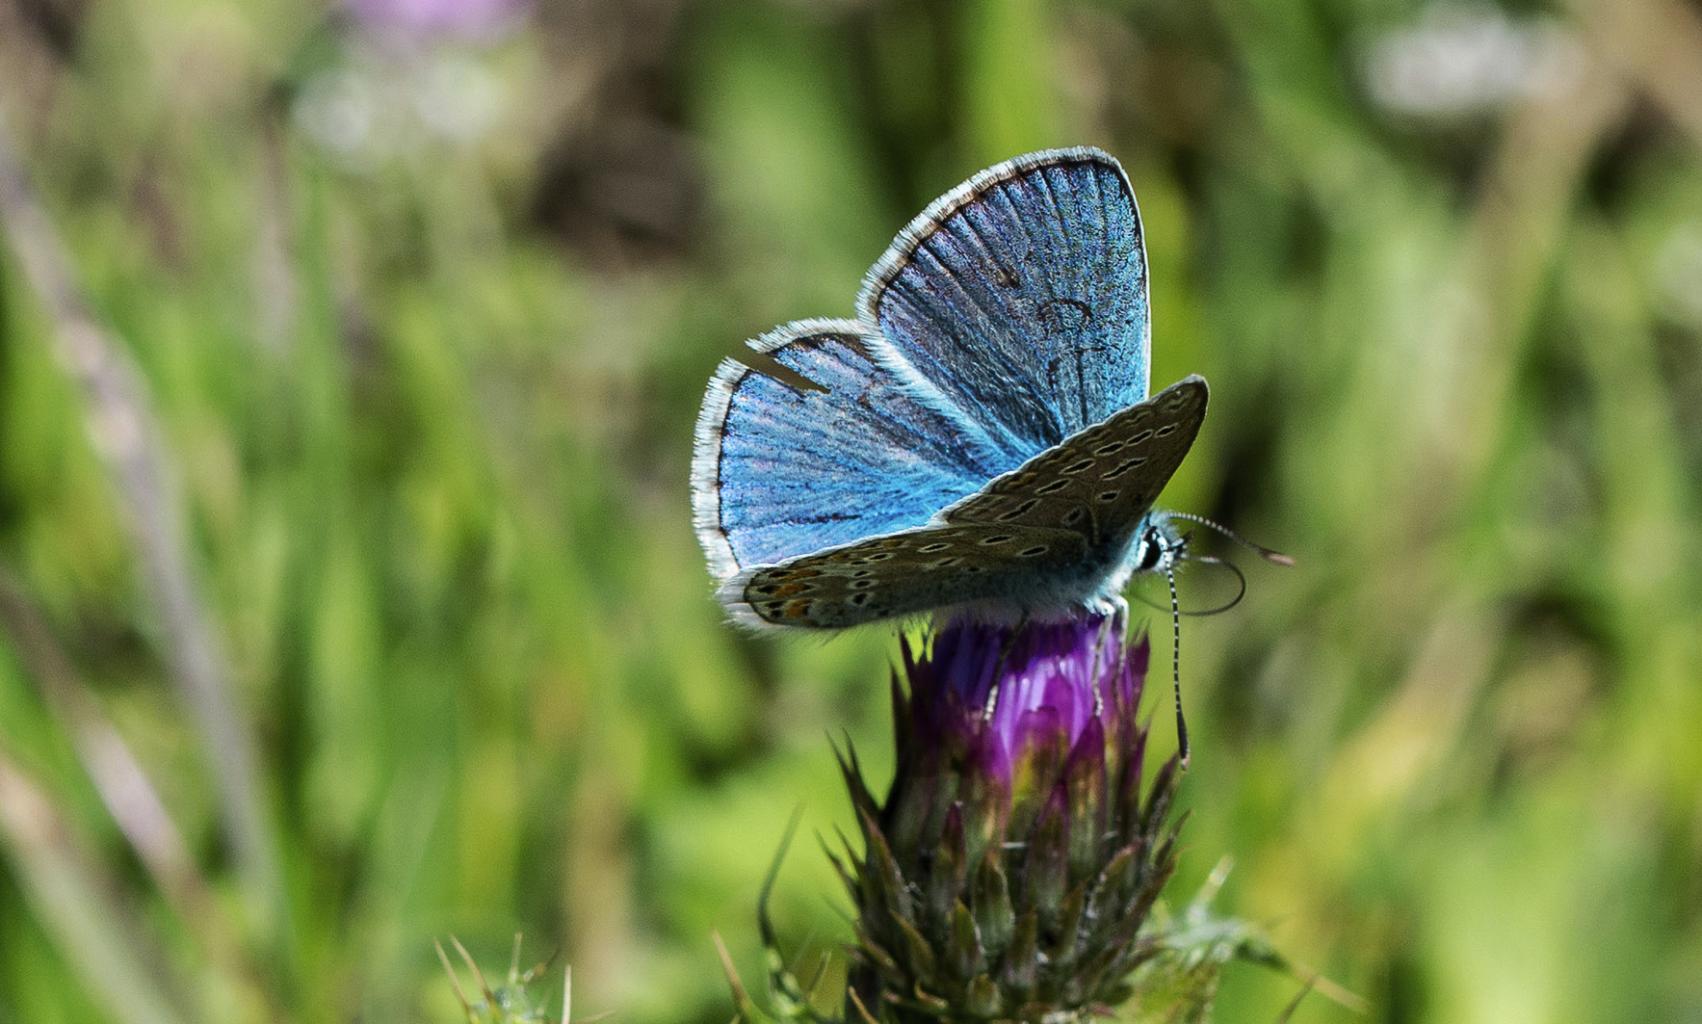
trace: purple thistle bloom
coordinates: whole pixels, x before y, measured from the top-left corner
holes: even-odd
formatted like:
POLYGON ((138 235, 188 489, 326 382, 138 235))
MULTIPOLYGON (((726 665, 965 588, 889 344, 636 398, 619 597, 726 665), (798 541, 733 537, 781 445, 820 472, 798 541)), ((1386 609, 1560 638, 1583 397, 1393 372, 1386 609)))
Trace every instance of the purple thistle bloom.
POLYGON ((862 826, 864 851, 843 869, 859 912, 855 990, 867 1005, 876 1000, 891 1019, 1032 1019, 1114 1006, 1128 996, 1128 975, 1156 949, 1139 931, 1174 863, 1174 833, 1164 822, 1176 770, 1172 759, 1147 788, 1141 783, 1146 733, 1135 717, 1148 663, 1145 639, 1129 648, 1123 619, 1086 617, 1065 622, 1002 626, 959 620, 944 626, 921 655, 905 645, 902 662, 909 693, 893 678, 898 769, 886 800, 877 804, 850 755, 845 768, 862 826))
POLYGON ((951 787, 916 783, 960 775, 990 800, 986 809, 1009 829, 1022 830, 1068 776, 1100 775, 1133 760, 1137 774, 1145 737, 1135 719, 1149 656, 1145 640, 1128 650, 1122 623, 1095 617, 1028 625, 1021 630, 963 620, 949 625, 934 638, 931 656, 918 659, 907 643, 902 654, 910 692, 908 701, 895 691, 895 710, 907 727, 898 728, 901 785, 895 782, 894 793, 927 806, 896 808, 895 818, 910 825, 914 818, 944 813, 931 802, 951 787))

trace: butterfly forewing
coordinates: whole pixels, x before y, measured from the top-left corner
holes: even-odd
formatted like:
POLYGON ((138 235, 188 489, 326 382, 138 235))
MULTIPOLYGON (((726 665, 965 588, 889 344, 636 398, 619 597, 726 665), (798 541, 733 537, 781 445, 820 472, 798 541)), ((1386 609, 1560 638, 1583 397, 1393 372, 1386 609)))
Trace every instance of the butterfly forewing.
POLYGON ((1140 220, 1128 179, 1115 159, 1097 149, 1077 148, 1027 154, 984 171, 936 201, 907 227, 867 275, 858 303, 859 315, 878 328, 907 367, 1022 461, 1147 396, 1149 323, 1146 266, 1140 220))
POLYGON ((1196 376, 1184 379, 1159 394, 1069 438, 945 510, 941 518, 947 523, 1040 527, 1081 532, 1092 549, 1128 537, 1185 457, 1203 421, 1209 394, 1204 380, 1196 376))

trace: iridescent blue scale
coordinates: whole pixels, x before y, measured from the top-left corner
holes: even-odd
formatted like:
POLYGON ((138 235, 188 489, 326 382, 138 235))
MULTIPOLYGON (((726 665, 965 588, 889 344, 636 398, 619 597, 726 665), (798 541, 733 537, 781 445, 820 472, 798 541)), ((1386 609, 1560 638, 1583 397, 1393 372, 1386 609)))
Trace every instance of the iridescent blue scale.
POLYGON ((983 171, 933 203, 904 229, 864 279, 854 319, 794 321, 752 341, 754 367, 726 359, 712 378, 698 423, 693 473, 695 524, 728 611, 745 624, 834 628, 967 604, 1043 618, 1114 604, 1132 572, 1150 569, 1155 546, 1176 538, 1151 503, 1188 450, 1205 414, 1206 386, 1193 376, 1148 399, 1149 307, 1141 223, 1129 180, 1116 160, 1095 148, 1031 153, 983 171), (759 369, 768 358, 809 383, 803 387, 759 369))

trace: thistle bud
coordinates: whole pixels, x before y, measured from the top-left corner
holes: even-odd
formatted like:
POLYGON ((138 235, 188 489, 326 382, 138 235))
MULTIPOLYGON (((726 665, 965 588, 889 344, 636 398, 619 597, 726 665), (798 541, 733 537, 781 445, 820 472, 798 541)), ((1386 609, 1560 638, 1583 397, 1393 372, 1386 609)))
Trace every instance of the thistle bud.
POLYGON ((1128 997, 1130 972, 1157 952, 1156 940, 1142 934, 1142 924, 1175 864, 1174 831, 1165 822, 1176 773, 1172 759, 1143 787, 1145 733, 1136 716, 1149 654, 1144 638, 1131 648, 1120 616, 1004 626, 959 619, 946 625, 920 653, 905 644, 901 679, 892 680, 898 770, 885 800, 876 802, 851 754, 843 762, 862 829, 863 853, 849 852, 844 874, 858 911, 853 993, 867 1011, 885 1020, 1074 1020, 1118 1005, 1128 997))

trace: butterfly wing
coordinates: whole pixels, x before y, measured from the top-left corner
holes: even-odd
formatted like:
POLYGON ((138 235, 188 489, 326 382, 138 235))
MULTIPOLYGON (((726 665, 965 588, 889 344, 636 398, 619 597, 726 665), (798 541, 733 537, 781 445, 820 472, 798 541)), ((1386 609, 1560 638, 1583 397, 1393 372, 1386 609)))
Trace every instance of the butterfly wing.
POLYGON ((1010 594, 1033 588, 1036 581, 1065 576, 1085 563, 1089 554, 1083 536, 1072 531, 967 524, 934 526, 866 540, 741 573, 722 586, 721 601, 745 624, 835 629, 922 613, 949 605, 1006 599, 1010 594))
POLYGON ((1121 548, 1186 456, 1203 422, 1210 394, 1205 379, 1193 374, 1152 397, 1074 435, 943 511, 941 520, 956 524, 979 523, 997 527, 1029 526, 1072 530, 1082 533, 1090 549, 1121 548))
POLYGON ((869 357, 869 348, 885 345, 857 321, 812 320, 785 325, 751 342, 752 349, 805 379, 810 386, 797 386, 731 359, 724 361, 711 380, 697 425, 693 470, 694 522, 716 578, 729 578, 745 566, 772 563, 867 537, 916 527, 1016 462, 992 457, 971 428, 915 397, 869 357))
POLYGON ((1110 580, 1113 592, 1127 579, 1121 562, 1127 542, 1191 446, 1204 418, 1208 394, 1203 378, 1189 377, 1150 399, 1066 440, 951 506, 926 527, 869 539, 742 572, 724 584, 720 599, 746 624, 837 629, 966 603, 995 602, 1031 612, 1082 603, 1100 596, 1110 580))
POLYGON ((877 326, 892 345, 894 374, 917 377, 937 394, 937 402, 982 425, 1019 462, 1147 397, 1149 322, 1146 261, 1138 209, 1128 179, 1115 159, 1097 149, 1077 148, 1032 153, 985 170, 935 202, 908 226, 866 276, 858 301, 859 316, 877 326))

